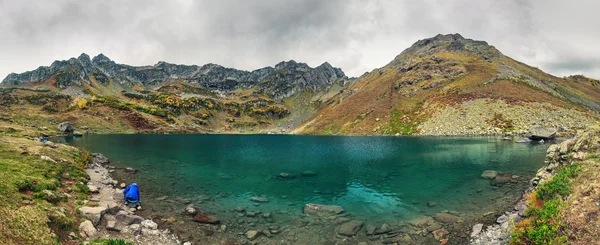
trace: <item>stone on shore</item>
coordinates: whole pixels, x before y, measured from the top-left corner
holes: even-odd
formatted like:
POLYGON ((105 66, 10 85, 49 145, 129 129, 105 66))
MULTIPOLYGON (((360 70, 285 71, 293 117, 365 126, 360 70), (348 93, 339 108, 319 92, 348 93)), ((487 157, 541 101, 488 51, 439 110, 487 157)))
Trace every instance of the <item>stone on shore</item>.
POLYGON ((477 224, 473 226, 472 232, 470 236, 471 237, 473 238, 478 236, 481 232, 483 228, 483 224, 477 224))
POLYGON ((107 208, 105 207, 100 206, 98 207, 83 207, 79 209, 79 210, 83 216, 90 220, 94 226, 98 225, 105 212, 106 214, 107 208))
POLYGON ((197 210, 192 206, 188 206, 185 208, 185 212, 191 215, 195 215, 197 214, 197 210))
POLYGON ((88 185, 89 192, 92 193, 99 193, 99 188, 93 185, 88 185))
POLYGON ((363 224, 363 222, 354 220, 350 221, 349 221, 342 224, 338 232, 338 234, 345 236, 353 236, 362 228, 363 224))
POLYGON ((345 211, 344 210, 341 206, 332 205, 310 204, 310 203, 305 205, 304 210, 303 210, 305 214, 313 215, 321 217, 326 217, 336 215, 341 213, 345 211))
POLYGON ((67 133, 72 133, 74 131, 74 127, 73 127, 72 123, 68 122, 63 122, 58 125, 57 127, 60 132, 67 133))
POLYGON ((94 153, 92 154, 93 158, 93 162, 98 164, 101 165, 108 164, 110 162, 109 159, 102 154, 100 153, 94 153))
POLYGON ((555 138, 557 132, 557 128, 544 127, 539 125, 535 125, 531 127, 530 131, 530 135, 529 139, 536 141, 538 141, 542 140, 547 141, 555 138))
POLYGON ((484 179, 494 179, 498 174, 498 172, 497 171, 489 170, 485 170, 481 175, 480 177, 484 179))
POLYGON ((147 229, 154 230, 158 229, 158 224, 151 220, 143 220, 141 223, 141 225, 142 227, 147 229))
POLYGON ((200 214, 198 214, 193 217, 193 219, 194 221, 205 224, 216 224, 220 223, 220 220, 217 218, 213 216, 206 215, 200 214))
POLYGON ((80 234, 85 237, 91 238, 96 236, 98 232, 90 220, 86 220, 80 224, 79 229, 80 234))
POLYGON ((74 131, 73 134, 73 136, 78 137, 80 137, 84 135, 82 133, 78 131, 74 131))

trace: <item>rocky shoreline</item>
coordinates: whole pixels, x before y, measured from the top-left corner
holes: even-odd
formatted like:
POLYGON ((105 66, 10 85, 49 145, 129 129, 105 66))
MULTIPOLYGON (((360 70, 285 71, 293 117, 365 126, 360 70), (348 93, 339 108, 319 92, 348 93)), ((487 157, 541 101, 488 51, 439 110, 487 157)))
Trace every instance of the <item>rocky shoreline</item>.
POLYGON ((93 153, 93 162, 89 164, 86 171, 89 176, 89 181, 87 184, 90 192, 89 199, 86 206, 79 209, 80 213, 87 219, 79 225, 79 232, 85 239, 90 240, 97 238, 122 239, 136 244, 159 245, 175 245, 182 244, 177 237, 167 229, 159 229, 158 225, 152 220, 136 215, 136 210, 129 208, 122 203, 122 189, 118 188, 118 182, 109 175, 111 171, 104 166, 110 162, 106 157, 98 153, 93 153))
POLYGON ((476 224, 472 229, 470 245, 503 245, 509 243, 511 238, 510 236, 515 224, 516 224, 522 219, 528 217, 525 211, 528 207, 525 196, 537 190, 538 185, 553 177, 560 166, 571 164, 572 161, 583 160, 588 153, 585 151, 588 149, 587 145, 590 139, 589 134, 585 132, 579 132, 574 138, 565 140, 559 143, 551 145, 548 149, 544 166, 538 170, 535 177, 531 179, 529 188, 525 191, 523 196, 515 205, 513 210, 507 211, 502 216, 498 217, 495 223, 484 228, 484 224, 476 224))

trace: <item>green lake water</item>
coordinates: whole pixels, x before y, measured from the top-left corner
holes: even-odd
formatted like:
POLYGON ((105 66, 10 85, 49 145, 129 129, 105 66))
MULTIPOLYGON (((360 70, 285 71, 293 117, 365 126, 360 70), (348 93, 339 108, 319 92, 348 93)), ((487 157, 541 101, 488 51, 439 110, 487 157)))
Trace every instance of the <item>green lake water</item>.
POLYGON ((397 220, 407 220, 423 214, 432 214, 441 210, 453 210, 464 213, 481 213, 499 197, 508 193, 518 197, 527 185, 527 181, 543 163, 547 145, 518 144, 493 137, 368 137, 267 135, 88 135, 80 138, 66 138, 67 143, 84 147, 93 152, 103 153, 118 167, 132 167, 140 170, 135 174, 121 176, 139 184, 142 192, 142 201, 166 195, 172 198, 186 198, 192 200, 212 200, 211 208, 215 214, 224 217, 235 207, 253 207, 250 197, 259 195, 268 198, 269 202, 261 205, 261 211, 285 211, 285 213, 301 213, 305 203, 340 205, 357 218, 374 221, 397 220), (512 173, 522 177, 521 183, 512 183, 510 187, 492 188, 488 181, 479 177, 484 170, 493 170, 512 173), (296 177, 287 179, 276 178, 282 172, 296 177), (317 176, 302 176, 303 171, 313 171, 317 176), (428 207, 427 202, 436 202, 438 206, 428 207))

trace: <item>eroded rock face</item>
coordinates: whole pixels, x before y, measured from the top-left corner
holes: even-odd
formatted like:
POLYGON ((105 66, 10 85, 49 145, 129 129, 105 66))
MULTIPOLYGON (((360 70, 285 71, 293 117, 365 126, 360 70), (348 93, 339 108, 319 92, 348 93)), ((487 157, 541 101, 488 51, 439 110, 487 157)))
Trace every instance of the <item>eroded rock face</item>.
POLYGON ((306 204, 304 208, 304 213, 307 214, 321 217, 325 217, 339 214, 345 211, 344 210, 341 206, 332 205, 310 204, 306 204))

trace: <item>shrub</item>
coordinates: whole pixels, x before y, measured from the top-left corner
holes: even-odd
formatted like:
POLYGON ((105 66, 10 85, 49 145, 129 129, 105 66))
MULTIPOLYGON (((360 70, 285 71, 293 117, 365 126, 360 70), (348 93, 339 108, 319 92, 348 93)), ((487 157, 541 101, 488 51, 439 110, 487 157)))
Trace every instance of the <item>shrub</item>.
POLYGON ((113 240, 115 239, 96 239, 87 244, 90 245, 134 245, 133 243, 127 242, 121 239, 113 240))
POLYGON ((572 186, 572 182, 571 178, 573 178, 577 176, 578 165, 572 165, 561 168, 558 172, 554 177, 542 185, 538 187, 538 197, 544 200, 550 199, 557 195, 560 195, 564 196, 569 194, 572 186))

